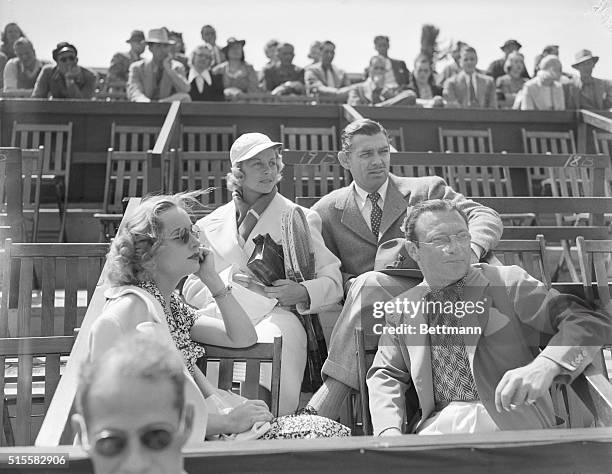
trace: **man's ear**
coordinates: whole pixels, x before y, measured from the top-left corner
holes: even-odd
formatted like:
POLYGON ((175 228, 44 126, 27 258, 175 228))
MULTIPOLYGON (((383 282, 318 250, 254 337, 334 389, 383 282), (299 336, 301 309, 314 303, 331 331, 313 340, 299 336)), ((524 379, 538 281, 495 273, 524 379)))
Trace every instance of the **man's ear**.
POLYGON ((339 151, 338 154, 338 159, 340 163, 345 169, 350 170, 349 159, 348 153, 344 151, 339 151))
POLYGON ((75 437, 76 444, 82 445, 84 449, 88 450, 88 438, 86 430, 86 426, 85 421, 82 415, 78 413, 74 413, 71 418, 71 424, 75 437))
POLYGON ((419 254, 418 250, 419 250, 416 243, 408 240, 406 240, 405 244, 404 244, 408 253, 408 254, 415 262, 419 263, 419 254))

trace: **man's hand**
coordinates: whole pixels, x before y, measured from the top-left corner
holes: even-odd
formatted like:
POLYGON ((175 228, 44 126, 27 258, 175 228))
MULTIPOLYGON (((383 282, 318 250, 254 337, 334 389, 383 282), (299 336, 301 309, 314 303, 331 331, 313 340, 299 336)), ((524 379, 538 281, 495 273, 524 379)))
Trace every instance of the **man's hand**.
POLYGON ((495 392, 495 404, 498 411, 514 409, 525 404, 532 404, 547 392, 550 387, 555 376, 559 375, 562 367, 555 362, 545 357, 540 356, 526 366, 507 371, 499 382, 495 392))
POLYGON ((259 422, 270 422, 273 418, 265 402, 258 400, 248 400, 233 409, 227 416, 227 433, 240 433, 251 429, 254 423, 259 422))
POLYGON ((163 63, 163 68, 167 71, 171 71, 172 69, 172 57, 171 55, 167 55, 164 59, 162 65, 163 63))
POLYGON ((273 283, 273 287, 265 287, 266 296, 270 298, 276 298, 279 302, 281 306, 292 306, 301 303, 307 303, 309 300, 308 292, 305 286, 287 279, 279 279, 273 283))

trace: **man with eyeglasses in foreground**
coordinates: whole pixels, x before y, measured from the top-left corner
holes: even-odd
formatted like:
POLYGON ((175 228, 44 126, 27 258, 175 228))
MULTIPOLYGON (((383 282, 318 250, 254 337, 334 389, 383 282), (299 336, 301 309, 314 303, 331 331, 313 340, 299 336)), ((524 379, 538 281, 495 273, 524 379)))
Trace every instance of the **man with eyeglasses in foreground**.
POLYGON ((186 378, 181 357, 174 347, 166 343, 159 342, 143 332, 123 338, 105 357, 92 362, 86 362, 82 368, 77 395, 77 414, 73 415, 73 425, 90 457, 96 474, 115 473, 179 474, 184 472, 181 449, 190 435, 194 415, 193 406, 185 404, 185 388, 186 378))
POLYGON ((423 273, 423 282, 401 294, 377 315, 381 324, 373 331, 381 335, 377 354, 368 374, 369 402, 375 436, 401 435, 406 412, 406 390, 415 388, 422 414, 416 429, 417 434, 478 433, 517 429, 537 429, 558 427, 549 390, 553 380, 568 384, 591 362, 603 343, 610 340, 611 328, 606 315, 589 310, 580 299, 551 290, 517 266, 494 266, 484 263, 470 265, 471 251, 467 217, 452 201, 432 200, 418 203, 405 222, 406 250, 423 273), (543 335, 546 339, 545 348, 540 352, 543 335))

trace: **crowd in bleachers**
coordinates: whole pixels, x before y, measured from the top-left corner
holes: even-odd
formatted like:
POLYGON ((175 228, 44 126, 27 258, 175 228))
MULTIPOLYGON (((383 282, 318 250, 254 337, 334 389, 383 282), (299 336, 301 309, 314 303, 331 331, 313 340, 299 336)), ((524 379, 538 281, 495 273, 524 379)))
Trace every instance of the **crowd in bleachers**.
POLYGON ((10 23, 3 29, 0 56, 4 97, 73 98, 107 100, 127 100, 139 102, 179 100, 183 101, 276 100, 348 103, 352 105, 390 106, 399 104, 438 107, 511 108, 524 110, 606 109, 612 107, 612 81, 593 77, 593 70, 599 58, 586 48, 575 53, 574 76, 563 71, 557 44, 546 46, 535 59, 533 75, 528 72, 519 41, 510 38, 500 46, 504 56, 492 62, 486 70, 478 68, 478 54, 474 47, 459 41, 452 47, 446 65, 436 61, 432 54, 419 54, 409 69, 405 61, 389 58, 390 39, 379 34, 374 39, 374 50, 361 81, 357 82, 334 63, 336 45, 331 41, 314 41, 307 56, 314 61, 303 68, 293 63, 295 50, 292 44, 273 39, 266 43, 264 49, 268 61, 259 72, 246 60, 244 52, 245 40, 230 36, 223 47, 218 45, 215 27, 206 24, 201 30, 202 43, 194 47, 187 56, 181 33, 163 27, 150 30, 146 36, 142 30, 134 30, 127 40, 129 51, 116 53, 111 59, 106 76, 97 78, 95 73, 78 65, 77 46, 64 42, 59 43, 52 53, 55 65, 37 58, 34 46, 16 23, 10 23), (141 57, 148 46, 151 58, 141 57))

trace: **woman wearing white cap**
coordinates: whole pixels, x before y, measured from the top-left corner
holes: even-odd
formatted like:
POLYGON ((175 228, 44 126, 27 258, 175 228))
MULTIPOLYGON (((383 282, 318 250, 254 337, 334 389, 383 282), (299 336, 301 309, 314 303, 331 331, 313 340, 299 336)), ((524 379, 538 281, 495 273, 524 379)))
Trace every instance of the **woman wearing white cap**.
MULTIPOLYGON (((278 244, 282 241, 281 219, 283 214, 297 205, 278 193, 276 186, 281 179, 282 161, 280 153, 281 143, 271 141, 267 136, 259 133, 247 133, 238 138, 231 147, 230 156, 232 168, 228 176, 228 188, 233 191, 233 200, 196 223, 201 230, 200 239, 213 253, 217 271, 224 272, 228 279, 243 286, 234 285, 234 293, 253 321, 260 342, 271 342, 275 336, 282 336, 282 352, 280 402, 280 414, 289 414, 297 408, 306 358, 306 334, 298 318, 284 307, 295 306, 300 314, 317 313, 340 301, 342 294, 342 283, 339 260, 325 247, 320 231, 321 225, 320 217, 315 212, 302 208, 310 230, 315 261, 315 278, 299 283, 286 279, 278 279, 269 286, 263 286, 246 266, 255 248, 254 237, 267 234, 278 244)), ((190 276, 183 287, 185 299, 197 308, 204 308, 212 302, 211 294, 198 278, 190 276)), ((269 377, 261 383, 269 386, 269 377)))

